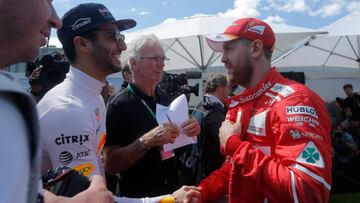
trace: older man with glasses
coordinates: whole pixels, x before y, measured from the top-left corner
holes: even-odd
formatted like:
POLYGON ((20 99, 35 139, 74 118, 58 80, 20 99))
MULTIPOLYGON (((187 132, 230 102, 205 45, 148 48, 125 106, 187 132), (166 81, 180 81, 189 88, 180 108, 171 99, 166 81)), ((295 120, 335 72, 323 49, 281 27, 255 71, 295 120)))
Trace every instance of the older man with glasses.
POLYGON ((43 141, 43 173, 48 169, 64 165, 76 169, 86 176, 99 175, 104 176, 104 171, 101 156, 106 137, 105 118, 106 120, 106 110, 104 102, 100 95, 103 86, 107 75, 120 71, 121 66, 120 57, 122 51, 126 50, 126 45, 124 41, 124 37, 120 32, 135 26, 136 22, 130 19, 120 20, 116 20, 105 6, 101 4, 89 3, 79 5, 66 12, 62 19, 63 26, 57 31, 58 37, 62 44, 65 53, 71 64, 70 70, 64 81, 49 91, 37 105, 40 119, 41 131, 41 137, 43 141))
POLYGON ((121 177, 119 184, 121 196, 134 197, 155 196, 172 192, 179 186, 178 171, 175 158, 171 154, 164 154, 161 149, 162 145, 169 143, 173 143, 179 134, 180 128, 183 128, 185 134, 189 136, 194 136, 198 134, 200 130, 200 126, 196 120, 192 118, 188 120, 180 127, 175 124, 169 123, 158 125, 156 118, 156 104, 168 105, 171 101, 165 96, 159 93, 156 87, 162 78, 165 63, 168 59, 165 55, 164 51, 158 39, 155 35, 146 35, 135 39, 131 44, 128 52, 129 56, 128 62, 133 73, 133 79, 127 87, 122 91, 118 92, 110 102, 108 106, 107 119, 107 135, 105 147, 105 168, 108 173, 113 174, 120 173, 121 177))

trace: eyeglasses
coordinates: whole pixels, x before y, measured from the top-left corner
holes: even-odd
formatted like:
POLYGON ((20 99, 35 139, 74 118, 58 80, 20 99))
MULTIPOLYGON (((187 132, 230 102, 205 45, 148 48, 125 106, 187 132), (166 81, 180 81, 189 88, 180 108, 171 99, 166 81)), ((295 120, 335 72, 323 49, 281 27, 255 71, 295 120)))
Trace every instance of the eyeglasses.
POLYGON ((164 63, 170 61, 170 59, 166 57, 154 56, 153 57, 147 56, 143 56, 139 58, 142 59, 146 59, 158 62, 160 62, 164 63))
POLYGON ((119 41, 123 41, 123 42, 125 41, 125 37, 120 31, 104 30, 95 30, 91 32, 99 32, 108 33, 110 38, 113 38, 118 43, 119 41))

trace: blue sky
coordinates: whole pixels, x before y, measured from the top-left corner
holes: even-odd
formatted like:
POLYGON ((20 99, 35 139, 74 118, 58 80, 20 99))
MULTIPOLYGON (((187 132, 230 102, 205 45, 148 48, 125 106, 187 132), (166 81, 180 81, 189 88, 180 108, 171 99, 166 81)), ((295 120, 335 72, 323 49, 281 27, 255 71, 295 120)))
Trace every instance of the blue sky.
MULTIPOLYGON (((132 31, 156 25, 163 22, 198 15, 215 15, 235 17, 256 17, 272 23, 284 23, 290 25, 315 29, 323 27, 352 12, 360 12, 360 0, 101 0, 93 0, 92 2, 102 3, 111 11, 116 19, 127 18, 131 18, 136 20, 138 24, 132 31)), ((81 3, 86 3, 90 0, 54 0, 53 4, 60 17, 69 9, 81 3)), ((54 30, 51 37, 56 37, 54 30)), ((58 44, 51 40, 51 44, 58 44)))

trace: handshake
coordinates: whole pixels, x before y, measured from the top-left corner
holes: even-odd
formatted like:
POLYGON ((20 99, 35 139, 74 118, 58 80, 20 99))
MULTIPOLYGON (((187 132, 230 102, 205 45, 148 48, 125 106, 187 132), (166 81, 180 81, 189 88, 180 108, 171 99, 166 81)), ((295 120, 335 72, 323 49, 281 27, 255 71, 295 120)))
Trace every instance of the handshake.
MULTIPOLYGON (((49 170, 42 178, 43 185, 45 189, 58 196, 58 198, 63 198, 69 201, 65 202, 104 202, 127 203, 176 203, 173 197, 169 195, 154 197, 137 198, 115 197, 106 188, 103 178, 100 176, 95 175, 90 180, 77 171, 69 167, 65 166, 62 166, 57 168, 49 170), (81 201, 83 199, 86 201, 81 201)), ((53 199, 56 196, 51 195, 53 199)))

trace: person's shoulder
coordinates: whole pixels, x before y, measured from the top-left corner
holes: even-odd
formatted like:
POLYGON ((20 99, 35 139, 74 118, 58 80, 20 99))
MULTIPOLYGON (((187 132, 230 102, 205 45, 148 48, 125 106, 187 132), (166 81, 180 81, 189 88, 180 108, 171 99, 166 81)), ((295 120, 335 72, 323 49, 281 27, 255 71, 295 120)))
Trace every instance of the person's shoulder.
POLYGON ((292 88, 295 92, 302 92, 311 91, 307 86, 301 83, 287 78, 284 78, 280 80, 279 83, 284 85, 284 86, 292 88))
POLYGON ((297 97, 304 98, 309 98, 313 99, 317 101, 321 101, 323 104, 323 101, 318 94, 305 85, 296 81, 285 78, 279 83, 284 85, 281 90, 282 91, 288 92, 287 96, 288 96, 291 98, 297 97))
POLYGON ((132 99, 131 95, 127 88, 123 88, 116 92, 110 99, 108 103, 109 106, 118 105, 124 104, 130 102, 132 99))
POLYGON ((37 105, 38 114, 40 119, 43 117, 55 117, 61 118, 66 116, 71 118, 75 116, 82 115, 84 111, 84 108, 83 101, 77 97, 75 97, 70 95, 52 94, 50 91, 50 94, 46 94, 39 102, 37 105))
POLYGON ((0 92, 9 93, 13 92, 14 93, 19 93, 28 97, 30 97, 29 92, 26 91, 13 76, 6 72, 0 70, 0 92))
POLYGON ((325 104, 322 98, 305 85, 295 81, 285 78, 273 86, 278 85, 277 89, 279 96, 280 94, 279 100, 274 102, 273 108, 273 112, 285 110, 286 111, 293 108, 299 108, 306 109, 310 111, 316 110, 320 110, 322 112, 327 112, 325 104))

